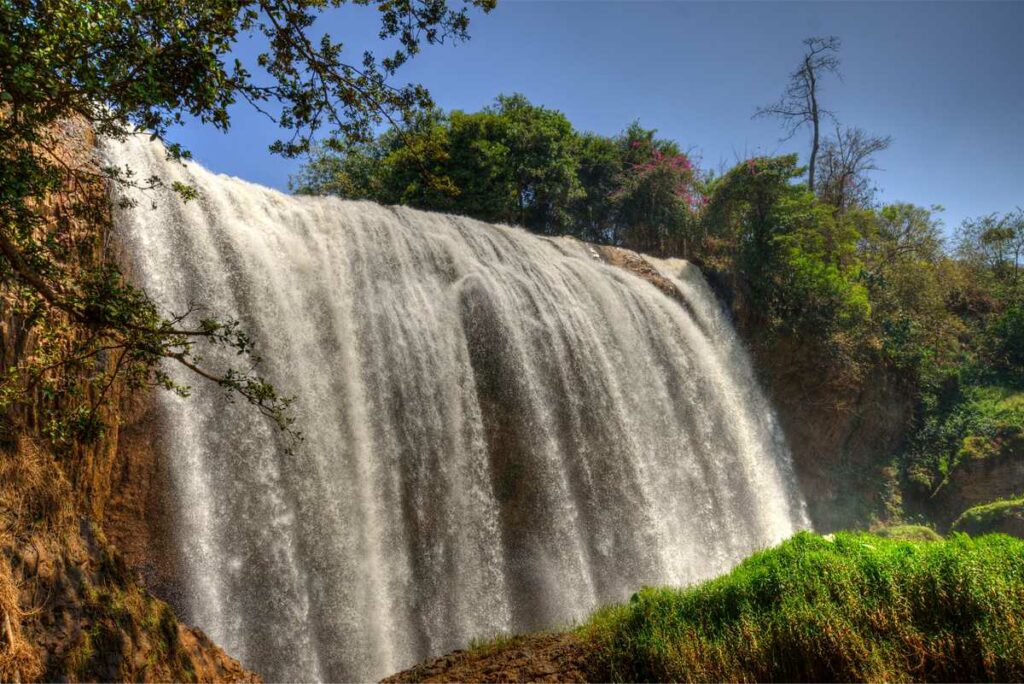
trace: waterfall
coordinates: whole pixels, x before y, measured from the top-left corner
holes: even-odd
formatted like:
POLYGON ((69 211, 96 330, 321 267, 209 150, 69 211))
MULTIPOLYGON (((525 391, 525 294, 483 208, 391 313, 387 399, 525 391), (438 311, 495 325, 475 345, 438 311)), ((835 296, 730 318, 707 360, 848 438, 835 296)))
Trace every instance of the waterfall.
MULTIPOLYGON (((243 401, 227 401, 222 390, 168 364, 173 377, 192 386, 192 397, 160 393, 162 450, 170 465, 187 617, 244 664, 272 680, 363 680, 387 675, 414 662, 498 633, 565 626, 602 604, 624 600, 642 585, 685 585, 719 574, 753 551, 780 541, 808 523, 793 481, 786 442, 727 319, 697 269, 679 261, 653 262, 683 293, 687 307, 630 273, 603 263, 591 246, 569 239, 554 239, 460 217, 332 198, 296 197, 167 159, 157 142, 105 143, 106 163, 198 188, 199 198, 184 203, 167 189, 119 192, 139 197, 136 207, 115 209, 115 228, 134 278, 168 312, 198 306, 213 317, 239 319, 256 340, 265 373, 284 393, 295 395, 303 444, 288 454, 277 431, 243 401)), ((203 354, 210 365, 233 361, 214 350, 203 354)))

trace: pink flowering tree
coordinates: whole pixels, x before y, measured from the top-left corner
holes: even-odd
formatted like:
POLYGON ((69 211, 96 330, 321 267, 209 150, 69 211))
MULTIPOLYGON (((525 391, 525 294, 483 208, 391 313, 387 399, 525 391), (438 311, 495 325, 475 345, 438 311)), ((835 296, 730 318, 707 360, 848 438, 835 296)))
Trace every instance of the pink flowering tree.
POLYGON ((674 142, 656 139, 654 130, 647 130, 634 123, 619 139, 623 162, 617 188, 613 195, 617 208, 618 223, 621 227, 621 240, 624 245, 639 251, 660 255, 689 255, 700 237, 699 217, 706 200, 700 189, 699 175, 692 161, 674 142))

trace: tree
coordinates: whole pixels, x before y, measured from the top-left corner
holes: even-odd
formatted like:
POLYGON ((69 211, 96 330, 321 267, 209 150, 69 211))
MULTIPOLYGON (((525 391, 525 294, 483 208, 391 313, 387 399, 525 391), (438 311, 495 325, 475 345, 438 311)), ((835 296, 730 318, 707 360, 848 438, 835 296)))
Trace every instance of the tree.
POLYGON ((865 255, 869 273, 876 277, 882 277, 900 261, 912 261, 934 263, 938 261, 942 252, 941 222, 934 215, 943 208, 934 206, 929 209, 905 203, 884 206, 877 214, 872 214, 862 242, 862 251, 865 255))
POLYGON ((837 127, 835 137, 826 140, 821 149, 820 170, 817 193, 821 200, 843 211, 855 206, 867 206, 871 201, 874 191, 867 174, 878 169, 875 160, 876 154, 887 149, 892 143, 891 137, 872 136, 857 128, 843 128, 837 127))
POLYGON ((391 127, 371 143, 344 146, 337 143, 320 150, 292 181, 293 188, 307 194, 333 194, 354 199, 369 199, 383 203, 401 203, 429 210, 453 212, 488 221, 522 225, 532 231, 551 234, 567 231, 572 221, 571 206, 583 195, 578 178, 577 135, 563 113, 531 104, 523 95, 498 96, 494 104, 474 114, 456 110, 448 114, 435 111, 416 116, 400 127, 391 127))
MULTIPOLYGON (((255 372, 254 343, 236 322, 201 317, 194 310, 165 314, 142 291, 130 285, 109 257, 85 258, 100 240, 106 207, 82 201, 69 208, 72 215, 49 221, 43 210, 49 197, 59 188, 90 188, 103 199, 103 182, 150 187, 159 179, 138 179, 131 169, 71 167, 56 148, 58 125, 72 117, 83 119, 100 135, 121 139, 140 131, 165 140, 170 157, 185 160, 189 153, 166 138, 170 128, 189 115, 222 130, 230 126, 229 107, 238 100, 249 101, 288 131, 271 149, 289 156, 306 151, 322 128, 346 141, 367 141, 375 124, 402 120, 431 105, 428 94, 420 85, 393 87, 389 78, 424 45, 465 38, 469 19, 466 6, 454 10, 445 0, 404 0, 379 4, 381 38, 395 41, 395 50, 380 60, 367 51, 356 64, 344 60, 342 46, 326 34, 314 40, 314 21, 323 10, 345 4, 345 0, 91 0, 0 0, 0 279, 5 313, 16 318, 19 340, 38 330, 39 348, 3 369, 0 408, 6 413, 33 392, 49 396, 45 431, 56 439, 70 441, 95 437, 103 430, 99 410, 116 378, 125 379, 130 388, 152 383, 186 394, 163 370, 161 360, 171 359, 244 398, 288 431, 290 401, 255 372), (251 361, 237 368, 205 368, 197 344, 226 345, 251 361), (231 57, 231 49, 244 34, 260 41, 263 49, 250 67, 231 57), (68 381, 61 373, 70 369, 86 384, 68 381), (73 231, 76 221, 96 230, 73 231)), ((496 0, 465 0, 466 5, 489 10, 496 0)), ((195 195, 194 188, 174 187, 187 200, 195 195)))
POLYGON ((505 206, 490 215, 472 212, 487 220, 519 224, 539 233, 556 234, 567 230, 571 219, 568 209, 573 200, 581 194, 577 176, 576 135, 570 122, 561 112, 532 104, 521 94, 499 96, 494 104, 479 114, 453 116, 452 129, 453 147, 451 176, 456 186, 477 203, 488 203, 491 192, 507 199, 505 206))
POLYGON ((635 250, 660 255, 674 254, 688 257, 688 247, 692 244, 697 226, 696 212, 703 204, 703 199, 696 188, 696 170, 688 156, 681 151, 675 142, 655 138, 656 130, 643 128, 636 121, 616 139, 621 160, 621 170, 616 180, 616 188, 612 194, 618 231, 617 242, 635 250))
POLYGON ((621 144, 613 138, 592 133, 581 135, 577 146, 578 158, 578 176, 582 191, 571 208, 574 232, 582 239, 594 242, 615 244, 620 241, 617 211, 614 196, 619 186, 624 163, 621 144))
POLYGON ((777 157, 762 157, 749 159, 737 165, 711 183, 709 190, 709 202, 703 217, 708 233, 733 244, 738 253, 750 252, 752 259, 770 261, 772 241, 777 234, 785 230, 785 223, 778 211, 779 207, 797 200, 805 192, 791 182, 804 171, 797 163, 796 154, 777 157))
POLYGON ((993 214, 964 222, 959 232, 958 249, 961 256, 970 262, 988 269, 1001 282, 1012 287, 1018 284, 1021 270, 1024 266, 1024 210, 1019 208, 1004 215, 993 214))
POLYGON ((973 306, 970 312, 979 331, 986 358, 993 368, 1015 375, 1018 381, 1024 378, 1024 301, 1022 295, 1024 260, 1024 210, 1019 208, 1006 214, 993 214, 964 222, 959 232, 957 250, 960 257, 970 270, 973 283, 984 306, 973 306))
POLYGON ((1024 379, 1024 303, 1017 301, 1009 306, 1004 312, 996 318, 986 332, 989 357, 996 368, 1016 375, 1018 382, 1024 379))
POLYGON ((781 330, 806 334, 809 339, 826 340, 833 334, 857 328, 871 312, 866 290, 860 282, 860 263, 856 255, 857 230, 845 217, 838 217, 802 185, 792 182, 803 173, 795 155, 751 159, 741 163, 710 184, 708 205, 702 217, 708 233, 729 246, 733 276, 750 300, 751 311, 764 318, 768 330, 781 330))
POLYGON ((956 324, 947 304, 954 288, 955 267, 944 254, 941 220, 937 216, 942 207, 925 208, 905 203, 886 205, 877 211, 859 210, 857 218, 862 230, 859 251, 864 264, 862 278, 870 293, 876 330, 880 336, 883 350, 891 360, 904 367, 920 364, 925 356, 951 358, 957 341, 956 324))
POLYGON ((838 75, 840 40, 832 36, 827 38, 813 37, 804 40, 805 52, 800 65, 791 75, 786 89, 778 102, 758 109, 754 117, 770 116, 780 118, 787 133, 783 140, 791 139, 804 125, 812 125, 812 139, 808 170, 808 188, 813 192, 816 188, 816 165, 820 144, 820 125, 823 117, 834 118, 834 114, 820 105, 821 78, 830 73, 838 75))

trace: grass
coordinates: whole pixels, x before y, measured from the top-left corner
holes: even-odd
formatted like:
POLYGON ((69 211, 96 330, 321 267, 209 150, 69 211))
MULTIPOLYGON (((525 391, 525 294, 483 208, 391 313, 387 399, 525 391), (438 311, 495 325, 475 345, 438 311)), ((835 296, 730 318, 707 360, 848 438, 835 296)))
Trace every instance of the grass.
POLYGON ((486 656, 513 646, 524 639, 524 635, 502 632, 489 637, 472 639, 466 649, 468 653, 478 656, 486 656))
POLYGON ((860 533, 839 533, 830 539, 802 532, 780 546, 752 556, 727 575, 689 589, 642 589, 626 604, 600 610, 578 631, 593 649, 590 656, 601 679, 632 681, 909 681, 1024 680, 1024 541, 1000 535, 975 538, 955 534, 947 540, 907 541, 860 533))
POLYGON ((1024 496, 1016 498, 1005 499, 973 507, 962 513, 953 524, 952 529, 974 535, 996 532, 1008 532, 1012 530, 1024 530, 1024 496))
POLYGON ((1018 424, 1024 422, 1024 392, 1014 386, 988 385, 978 388, 974 398, 974 403, 981 414, 998 422, 1018 424))

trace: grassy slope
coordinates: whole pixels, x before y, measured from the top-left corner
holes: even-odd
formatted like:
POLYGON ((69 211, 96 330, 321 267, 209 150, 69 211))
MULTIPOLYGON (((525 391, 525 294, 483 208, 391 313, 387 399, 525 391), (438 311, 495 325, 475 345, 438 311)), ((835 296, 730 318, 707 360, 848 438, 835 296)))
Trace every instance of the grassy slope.
POLYGON ((602 610, 579 630, 593 650, 590 657, 602 679, 718 681, 729 680, 1021 680, 1024 673, 1024 542, 1001 535, 973 539, 959 534, 946 541, 899 541, 866 534, 837 534, 833 540, 803 532, 778 547, 752 556, 729 574, 691 589, 643 589, 626 604, 602 610))

